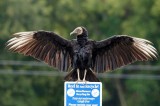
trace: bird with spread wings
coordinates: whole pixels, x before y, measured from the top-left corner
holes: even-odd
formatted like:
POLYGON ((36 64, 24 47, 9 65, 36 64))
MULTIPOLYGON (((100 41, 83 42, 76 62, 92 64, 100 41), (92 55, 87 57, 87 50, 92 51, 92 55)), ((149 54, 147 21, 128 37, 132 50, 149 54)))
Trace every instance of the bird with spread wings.
POLYGON ((151 42, 145 39, 123 35, 116 35, 107 39, 102 40, 100 41, 96 41, 89 39, 88 38, 88 31, 83 27, 77 27, 69 34, 71 35, 75 35, 77 39, 69 40, 68 40, 57 34, 53 32, 47 31, 37 31, 23 32, 15 33, 13 38, 12 38, 7 42, 7 46, 6 47, 11 51, 23 54, 29 56, 31 56, 39 60, 43 61, 49 65, 56 68, 61 71, 68 72, 68 73, 65 77, 66 82, 67 81, 86 81, 97 82, 100 80, 96 77, 96 73, 102 73, 111 70, 113 70, 122 66, 132 63, 136 61, 146 61, 150 60, 157 59, 158 55, 157 50, 153 47, 151 42))

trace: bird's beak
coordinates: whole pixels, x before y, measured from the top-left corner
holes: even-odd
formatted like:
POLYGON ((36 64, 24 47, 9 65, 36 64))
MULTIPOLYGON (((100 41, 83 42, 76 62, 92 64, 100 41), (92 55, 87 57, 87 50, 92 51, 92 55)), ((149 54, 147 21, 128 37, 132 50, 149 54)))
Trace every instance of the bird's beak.
POLYGON ((77 32, 75 30, 71 32, 70 35, 71 36, 76 36, 77 34, 77 32))

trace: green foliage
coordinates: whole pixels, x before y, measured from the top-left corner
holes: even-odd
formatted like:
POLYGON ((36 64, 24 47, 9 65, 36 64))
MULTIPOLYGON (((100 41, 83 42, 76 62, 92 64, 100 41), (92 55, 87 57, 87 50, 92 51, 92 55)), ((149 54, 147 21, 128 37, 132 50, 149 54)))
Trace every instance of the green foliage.
POLYGON ((126 88, 128 92, 131 92, 128 94, 126 94, 126 98, 128 98, 127 101, 128 104, 130 104, 130 106, 135 106, 135 103, 138 106, 150 106, 154 104, 156 105, 160 105, 159 101, 158 103, 159 99, 156 97, 159 97, 159 93, 160 91, 158 82, 150 80, 147 81, 143 80, 139 80, 135 81, 131 80, 127 80, 126 82, 126 86, 129 86, 129 88, 126 88), (134 99, 134 103, 133 105, 133 101, 134 99))
MULTIPOLYGON (((97 40, 103 39, 113 35, 122 34, 139 37, 145 38, 152 41, 157 49, 160 50, 160 9, 160 0, 92 0, 0 0, 0 60, 36 60, 16 53, 12 53, 8 52, 5 48, 5 43, 11 36, 14 33, 22 31, 39 30, 48 30, 53 31, 61 35, 66 38, 71 39, 69 34, 75 27, 80 26, 84 26, 88 28, 90 38, 97 40)), ((41 76, 22 76, 6 75, 0 74, 0 106, 63 106, 63 80, 61 77, 41 76)), ((126 79, 124 80, 120 80, 120 84, 125 102, 128 106, 156 106, 160 105, 160 100, 159 102, 160 94, 160 85, 159 80, 130 80, 126 79)), ((121 102, 122 102, 119 98, 118 92, 117 88, 113 79, 101 79, 103 86, 103 106, 120 106, 121 102)), ((55 71, 50 67, 43 67, 13 66, 1 66, 1 70, 5 69, 16 70, 42 70, 55 71)), ((160 74, 159 72, 147 71, 132 71, 128 72, 124 71, 112 72, 113 73, 131 73, 156 74, 160 74)), ((144 64, 159 65, 158 60, 153 62, 140 62, 135 64, 144 64)))

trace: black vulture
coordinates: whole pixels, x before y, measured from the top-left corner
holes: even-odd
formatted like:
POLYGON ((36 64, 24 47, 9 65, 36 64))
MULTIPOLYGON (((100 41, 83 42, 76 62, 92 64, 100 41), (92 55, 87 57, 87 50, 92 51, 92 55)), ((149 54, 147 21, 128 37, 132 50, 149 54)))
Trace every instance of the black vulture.
POLYGON ((158 58, 157 50, 153 47, 151 42, 145 39, 123 35, 117 35, 110 37, 110 38, 99 41, 88 39, 88 31, 83 27, 77 27, 69 34, 71 35, 75 35, 77 39, 69 40, 65 39, 59 35, 53 32, 47 31, 37 31, 23 32, 15 33, 13 38, 8 41, 6 47, 10 50, 14 52, 16 52, 29 56, 31 56, 37 59, 45 62, 49 65, 59 69, 60 70, 68 73, 65 77, 66 82, 67 81, 86 81, 97 82, 100 80, 96 77, 96 73, 102 73, 106 71, 113 70, 122 66, 132 63, 136 61, 144 61, 156 59, 158 58))

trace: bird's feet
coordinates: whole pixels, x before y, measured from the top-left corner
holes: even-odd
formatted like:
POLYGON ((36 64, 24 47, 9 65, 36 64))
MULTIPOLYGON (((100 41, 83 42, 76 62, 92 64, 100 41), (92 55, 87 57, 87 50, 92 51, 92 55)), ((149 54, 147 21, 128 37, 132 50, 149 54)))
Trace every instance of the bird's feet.
POLYGON ((79 82, 85 82, 83 83, 87 84, 87 82, 90 82, 84 79, 82 80, 78 79, 80 80, 75 81, 77 85, 79 82))
POLYGON ((84 81, 79 79, 74 82, 82 82, 84 81))
POLYGON ((79 82, 82 82, 82 80, 78 79, 79 80, 75 81, 77 85, 79 82))
POLYGON ((90 82, 84 79, 81 81, 86 83, 84 84, 87 84, 87 82, 90 82))

